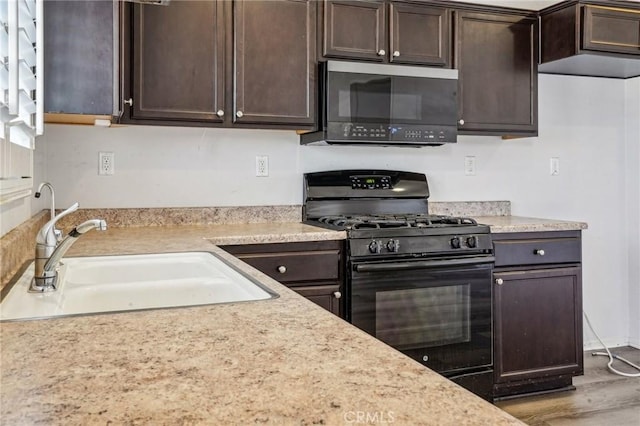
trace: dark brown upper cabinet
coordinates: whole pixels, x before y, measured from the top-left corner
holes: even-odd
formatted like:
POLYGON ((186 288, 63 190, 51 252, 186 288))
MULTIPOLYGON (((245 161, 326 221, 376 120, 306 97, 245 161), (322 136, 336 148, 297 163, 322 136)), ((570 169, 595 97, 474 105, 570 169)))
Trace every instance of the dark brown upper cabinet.
POLYGON ((125 96, 125 111, 130 110, 127 118, 134 120, 187 121, 204 121, 212 123, 222 123, 224 119, 225 101, 225 29, 222 3, 194 1, 171 2, 168 6, 144 5, 134 4, 131 26, 131 41, 130 96, 125 96))
POLYGON ((537 95, 537 61, 538 43, 537 18, 525 15, 505 13, 479 13, 471 11, 457 11, 455 15, 456 31, 455 35, 456 43, 455 68, 459 69, 458 95, 459 103, 459 134, 493 135, 521 137, 537 135, 538 100, 537 95))
POLYGON ((357 1, 327 0, 321 4, 322 12, 322 55, 326 58, 335 58, 447 67, 450 67, 450 15, 448 9, 426 5, 368 0, 357 1))
POLYGON ((316 38, 316 9, 314 1, 298 0, 281 0, 279 1, 235 1, 233 17, 234 39, 234 104, 233 119, 235 123, 272 124, 284 124, 300 126, 311 125, 315 122, 315 88, 316 58, 315 54, 316 38))
POLYGON ((383 62, 386 57, 387 36, 386 21, 386 6, 384 2, 367 0, 361 1, 348 1, 330 0, 323 3, 323 29, 322 52, 324 57, 351 59, 363 59, 383 62))
POLYGON ((628 54, 640 56, 640 10, 620 9, 591 5, 585 5, 583 9, 584 22, 582 38, 583 42, 583 48, 596 51, 612 52, 628 54))
POLYGON ((315 120, 316 3, 304 0, 281 0, 277 1, 174 1, 167 6, 128 4, 123 5, 123 122, 147 124, 281 128, 310 128, 315 120))
POLYGON ((636 2, 608 1, 610 2, 590 1, 569 1, 540 11, 541 33, 541 54, 539 71, 543 73, 625 78, 640 77, 640 5, 636 2))
POLYGON ((448 9, 418 5, 393 2, 389 4, 390 14, 390 62, 398 63, 450 67, 450 13, 448 9))

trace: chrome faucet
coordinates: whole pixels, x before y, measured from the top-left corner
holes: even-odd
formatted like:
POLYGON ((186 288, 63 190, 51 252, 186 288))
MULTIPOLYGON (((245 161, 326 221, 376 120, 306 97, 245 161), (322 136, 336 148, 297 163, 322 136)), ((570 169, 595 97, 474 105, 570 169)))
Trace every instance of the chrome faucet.
MULTIPOLYGON (((46 186, 49 190, 51 195, 50 220, 54 219, 55 215, 55 196, 54 189, 51 183, 47 182, 41 182, 37 190, 34 194, 35 198, 40 198, 42 189, 46 186)), ((62 231, 53 227, 53 231, 57 241, 60 241, 62 237, 62 231)))
POLYGON ((79 208, 79 204, 75 203, 70 207, 59 214, 49 221, 41 228, 36 237, 35 269, 34 278, 31 284, 29 291, 38 293, 56 290, 58 273, 56 269, 61 259, 74 242, 83 234, 93 229, 106 230, 107 226, 105 221, 100 219, 94 219, 86 221, 72 229, 67 236, 58 243, 57 238, 54 232, 54 226, 57 221, 68 214, 74 212, 79 208))

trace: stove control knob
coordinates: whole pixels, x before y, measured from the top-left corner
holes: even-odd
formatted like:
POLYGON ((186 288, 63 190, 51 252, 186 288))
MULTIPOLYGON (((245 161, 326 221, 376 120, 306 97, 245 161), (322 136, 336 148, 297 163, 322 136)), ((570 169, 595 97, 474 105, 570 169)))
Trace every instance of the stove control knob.
POLYGON ((370 252, 375 254, 380 253, 381 248, 381 244, 380 241, 372 240, 368 247, 370 252))
POLYGON ((450 243, 451 247, 455 249, 459 249, 461 246, 461 242, 459 237, 455 237, 451 239, 450 243))
POLYGON ((469 236, 466 240, 467 246, 470 248, 475 248, 477 245, 477 237, 475 236, 469 236))
POLYGON ((392 240, 394 239, 387 241, 386 247, 388 251, 397 253, 399 251, 400 241, 398 240, 392 240))

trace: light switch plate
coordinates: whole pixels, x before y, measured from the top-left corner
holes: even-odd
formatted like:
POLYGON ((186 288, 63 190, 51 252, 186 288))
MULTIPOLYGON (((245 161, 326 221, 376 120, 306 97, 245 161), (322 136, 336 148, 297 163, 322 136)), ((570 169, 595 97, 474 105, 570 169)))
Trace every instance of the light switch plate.
POLYGON ((466 176, 475 176, 476 174, 476 157, 474 156, 465 156, 464 163, 464 171, 466 176))
POLYGON ((550 175, 552 176, 556 176, 560 174, 560 159, 557 157, 551 157, 550 160, 550 175))

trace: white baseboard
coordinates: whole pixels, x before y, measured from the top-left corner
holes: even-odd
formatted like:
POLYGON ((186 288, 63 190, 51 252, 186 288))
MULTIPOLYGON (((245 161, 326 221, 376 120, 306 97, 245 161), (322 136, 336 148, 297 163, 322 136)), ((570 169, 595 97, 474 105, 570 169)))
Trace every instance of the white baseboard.
MULTIPOLYGON (((612 338, 610 339, 603 340, 603 342, 609 349, 618 347, 631 346, 635 348, 640 348, 640 342, 631 341, 627 338, 628 339, 620 338, 612 338)), ((598 340, 594 338, 593 340, 583 342, 583 351, 599 350, 603 349, 602 344, 598 340)))

